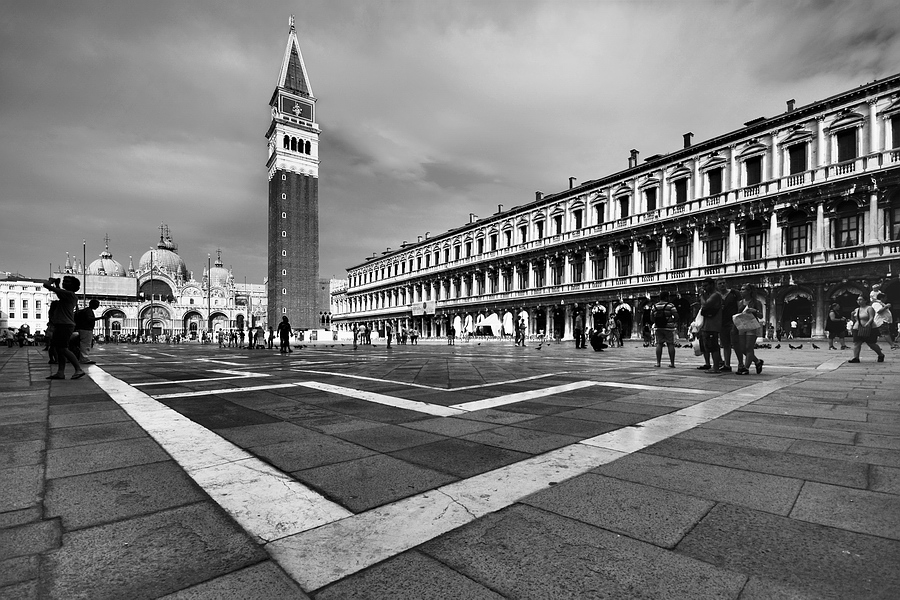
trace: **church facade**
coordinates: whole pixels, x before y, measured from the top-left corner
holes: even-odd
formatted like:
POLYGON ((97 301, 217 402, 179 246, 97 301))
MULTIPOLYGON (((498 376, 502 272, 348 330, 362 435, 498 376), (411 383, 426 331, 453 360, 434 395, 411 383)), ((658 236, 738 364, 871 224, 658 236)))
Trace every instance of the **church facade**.
POLYGON ((272 119, 266 135, 268 146, 268 277, 267 298, 269 323, 279 323, 286 315, 294 328, 302 329, 322 327, 322 311, 327 311, 329 305, 320 303, 318 208, 318 151, 320 130, 315 120, 316 103, 303 60, 292 17, 288 39, 276 88, 270 101, 272 119))
POLYGON ((799 108, 791 99, 781 115, 749 121, 742 128, 698 143, 685 133, 680 149, 640 160, 638 150, 631 150, 627 168, 577 185, 570 178, 568 187, 480 220, 471 215, 468 223, 436 236, 426 236, 392 251, 376 253, 348 269, 348 286, 336 292, 334 324, 343 330, 361 321, 380 330, 387 321, 397 328, 417 328, 423 336, 445 336, 452 326, 458 335, 470 333, 509 334, 520 317, 525 320, 528 334, 571 339, 575 315, 583 314, 587 326, 600 327, 614 314, 631 334, 639 334, 649 318, 649 307, 663 289, 674 295, 683 323, 692 319, 700 281, 707 277, 724 278, 733 288, 745 283, 756 284, 769 330, 786 329, 794 321, 801 336, 824 336, 829 305, 837 302, 848 314, 855 306, 855 297, 879 282, 895 307, 900 304, 900 81, 898 74, 799 108))

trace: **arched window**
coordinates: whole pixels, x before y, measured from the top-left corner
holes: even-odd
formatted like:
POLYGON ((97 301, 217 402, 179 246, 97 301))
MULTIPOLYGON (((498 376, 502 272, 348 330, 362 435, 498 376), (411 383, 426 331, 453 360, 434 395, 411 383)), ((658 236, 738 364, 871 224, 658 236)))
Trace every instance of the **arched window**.
POLYGON ((672 249, 672 267, 675 269, 685 269, 690 267, 690 254, 691 240, 689 236, 685 234, 676 234, 673 238, 671 243, 672 249))
POLYGON ((618 277, 625 277, 631 275, 632 251, 631 245, 623 244, 616 248, 615 253, 615 259, 618 277))
POLYGON ((642 255, 643 269, 645 273, 657 273, 659 266, 659 246, 655 240, 652 240, 645 243, 642 250, 642 255))
POLYGON ((809 251, 809 238, 810 220, 807 214, 800 210, 795 210, 787 216, 787 225, 785 233, 785 253, 789 255, 804 253, 809 251))
POLYGON ((311 145, 310 141, 306 141, 305 144, 305 148, 304 152, 307 154, 311 154, 311 145))
POLYGON ((290 144, 290 148, 292 151, 296 151, 297 149, 297 141, 295 138, 291 138, 290 144))
POLYGON ((620 218, 623 219, 629 216, 629 196, 624 196, 617 198, 620 210, 620 218))
POLYGON ((744 241, 744 260, 749 261, 761 260, 765 255, 764 247, 765 245, 765 228, 764 223, 760 220, 756 219, 750 221, 745 224, 744 241))
POLYGON ((836 208, 833 221, 834 243, 834 248, 844 248, 859 245, 861 237, 860 226, 861 223, 859 207, 853 201, 845 201, 836 208))
POLYGON ((289 149, 290 145, 290 140, 289 136, 285 135, 283 139, 283 143, 284 149, 289 149))

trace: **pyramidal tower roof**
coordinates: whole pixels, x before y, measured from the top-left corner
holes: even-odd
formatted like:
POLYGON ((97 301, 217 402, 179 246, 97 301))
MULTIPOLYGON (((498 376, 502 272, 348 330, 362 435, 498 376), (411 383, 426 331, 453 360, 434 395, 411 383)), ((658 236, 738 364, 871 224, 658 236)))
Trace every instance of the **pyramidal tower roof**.
POLYGON ((313 96, 312 90, 300 49, 294 22, 294 15, 290 16, 290 29, 277 86, 294 93, 306 96, 313 96))

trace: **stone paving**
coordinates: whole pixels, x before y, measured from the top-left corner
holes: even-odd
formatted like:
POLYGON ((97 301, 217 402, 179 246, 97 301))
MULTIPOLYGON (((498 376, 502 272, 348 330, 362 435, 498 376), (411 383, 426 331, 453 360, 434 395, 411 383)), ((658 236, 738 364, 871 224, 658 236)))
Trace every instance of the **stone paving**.
POLYGON ((557 343, 518 348, 502 341, 394 346, 307 345, 286 357, 276 351, 221 349, 214 346, 110 345, 95 348, 98 363, 82 381, 49 381, 46 354, 33 347, 0 352, 0 598, 312 598, 318 599, 540 598, 898 598, 900 589, 900 352, 880 364, 865 350, 862 365, 846 364, 849 352, 760 349, 766 364, 762 375, 704 374, 689 349, 679 349, 676 369, 654 368, 653 350, 632 342, 600 354, 557 343))

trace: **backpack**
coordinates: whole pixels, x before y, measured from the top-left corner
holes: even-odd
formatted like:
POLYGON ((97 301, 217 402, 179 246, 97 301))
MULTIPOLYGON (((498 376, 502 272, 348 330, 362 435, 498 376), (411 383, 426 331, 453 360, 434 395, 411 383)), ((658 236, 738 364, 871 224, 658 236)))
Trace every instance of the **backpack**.
POLYGON ((673 310, 675 306, 670 303, 666 303, 661 309, 658 304, 654 306, 655 315, 654 318, 654 326, 658 329, 662 329, 667 328, 672 320, 668 313, 670 306, 673 310))

